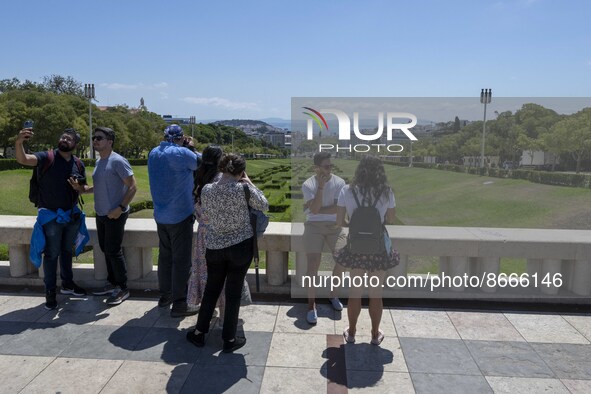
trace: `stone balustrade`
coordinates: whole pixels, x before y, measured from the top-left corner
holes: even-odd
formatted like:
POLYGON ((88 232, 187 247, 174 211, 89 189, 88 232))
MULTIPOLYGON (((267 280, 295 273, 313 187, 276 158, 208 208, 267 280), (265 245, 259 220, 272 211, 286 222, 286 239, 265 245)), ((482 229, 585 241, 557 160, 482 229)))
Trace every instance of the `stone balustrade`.
MULTIPOLYGON (((500 259, 506 257, 527 259, 527 275, 537 274, 537 281, 560 274, 560 286, 535 286, 533 302, 547 296, 561 297, 564 293, 587 304, 586 297, 591 296, 591 230, 558 230, 536 229, 407 226, 387 226, 395 246, 401 255, 401 263, 387 274, 397 276, 408 276, 408 256, 434 256, 439 258, 439 271, 452 276, 472 275, 481 277, 484 273, 496 275, 500 273, 500 259)), ((259 241, 259 249, 266 252, 266 266, 261 279, 266 289, 281 288, 280 292, 288 291, 289 273, 288 264, 289 252, 295 252, 295 277, 299 280, 305 271, 306 259, 302 236, 303 223, 270 223, 265 234, 259 241)), ((123 244, 128 266, 129 285, 133 288, 158 285, 145 279, 152 273, 152 248, 159 246, 155 222, 151 219, 128 219, 123 244)), ((24 216, 0 216, 0 244, 8 244, 10 261, 9 276, 0 277, 0 282, 5 284, 18 283, 13 279, 37 277, 35 284, 41 285, 42 269, 37 272, 28 259, 29 243, 35 218, 24 216)), ((96 283, 86 283, 92 285, 103 283, 107 275, 103 254, 99 252, 94 218, 86 221, 91 237, 90 244, 95 246, 93 278, 96 283)), ((477 290, 483 295, 493 299, 500 286, 489 286, 485 284, 477 290)), ((467 291, 465 286, 453 286, 449 291, 459 293, 467 291)))

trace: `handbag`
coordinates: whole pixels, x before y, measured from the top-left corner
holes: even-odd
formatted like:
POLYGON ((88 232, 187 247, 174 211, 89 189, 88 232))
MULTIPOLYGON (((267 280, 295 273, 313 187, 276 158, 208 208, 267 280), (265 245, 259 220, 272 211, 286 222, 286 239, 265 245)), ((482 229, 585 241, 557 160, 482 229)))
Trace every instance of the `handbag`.
POLYGON ((255 265, 256 291, 260 292, 259 260, 258 240, 259 232, 261 236, 268 224, 268 217, 262 212, 258 210, 253 209, 249 204, 250 196, 250 191, 247 184, 243 184, 243 185, 247 207, 249 211, 249 215, 251 226, 253 230, 253 254, 255 265), (263 230, 258 230, 258 224, 259 220, 261 220, 264 227, 263 230), (266 218, 266 224, 264 219, 260 219, 261 215, 266 218), (261 213, 257 216, 256 212, 261 213))
POLYGON ((246 182, 243 186, 248 208, 250 213, 251 217, 254 216, 254 220, 256 221, 256 230, 253 226, 254 233, 259 237, 263 235, 269 223, 269 217, 263 212, 259 210, 253 208, 249 206, 250 195, 250 191, 246 182))

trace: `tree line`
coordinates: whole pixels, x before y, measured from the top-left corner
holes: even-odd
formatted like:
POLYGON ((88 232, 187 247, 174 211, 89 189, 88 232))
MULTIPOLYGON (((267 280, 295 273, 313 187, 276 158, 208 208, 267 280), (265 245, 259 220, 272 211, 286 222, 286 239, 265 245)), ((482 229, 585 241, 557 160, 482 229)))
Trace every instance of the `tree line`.
MULTIPOLYGON (((562 169, 581 171, 583 163, 591 156, 591 108, 586 108, 570 115, 563 115, 535 103, 527 103, 515 112, 508 111, 497 114, 496 119, 486 121, 486 130, 485 156, 499 156, 499 164, 508 161, 517 163, 521 160, 522 152, 528 152, 531 158, 536 150, 549 152, 560 158, 562 169)), ((422 137, 413 146, 413 156, 433 156, 442 162, 459 164, 465 156, 479 157, 481 152, 483 121, 471 122, 463 128, 459 128, 458 120, 445 124, 441 124, 443 132, 434 136, 422 137)), ((556 164, 552 163, 552 171, 556 164)))
MULTIPOLYGON (((43 150, 54 147, 64 129, 70 127, 77 129, 81 135, 81 141, 77 149, 77 155, 84 157, 89 147, 89 105, 84 93, 83 85, 70 76, 51 75, 44 77, 41 83, 28 80, 22 81, 16 78, 0 80, 0 147, 5 149, 13 146, 18 132, 23 126, 23 122, 28 119, 34 120, 35 137, 28 146, 32 151, 43 150)), ((114 129, 117 134, 115 150, 128 158, 141 158, 162 140, 163 131, 167 125, 160 115, 149 111, 145 108, 131 108, 126 105, 118 105, 102 110, 92 103, 92 126, 106 126, 114 129)), ((249 155, 255 153, 267 153, 281 155, 286 153, 265 142, 248 136, 240 130, 229 126, 210 124, 196 124, 193 131, 199 151, 211 143, 222 145, 225 151, 231 151, 233 137, 235 151, 249 155)), ((191 135, 191 127, 184 124, 185 135, 191 135)))

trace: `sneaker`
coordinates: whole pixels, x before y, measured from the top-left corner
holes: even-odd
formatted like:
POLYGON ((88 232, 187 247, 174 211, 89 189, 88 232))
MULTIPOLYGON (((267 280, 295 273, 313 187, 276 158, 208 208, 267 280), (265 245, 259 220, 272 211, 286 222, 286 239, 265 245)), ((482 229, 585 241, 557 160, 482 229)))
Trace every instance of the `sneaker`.
POLYGON ((171 305, 173 301, 171 296, 167 295, 162 295, 159 299, 158 303, 158 307, 165 308, 163 307, 167 307, 171 305))
POLYGON ((307 311, 306 319, 308 323, 313 325, 317 324, 317 311, 314 309, 307 311))
POLYGON ((129 289, 122 289, 116 288, 112 293, 106 300, 106 304, 112 306, 121 304, 122 302, 128 298, 129 298, 130 294, 129 289))
POLYGON ((102 288, 92 292, 93 295, 99 296, 104 295, 108 295, 112 294, 114 290, 120 288, 108 282, 103 286, 105 287, 102 288))
POLYGON ((203 333, 196 334, 194 329, 190 329, 187 333, 186 335, 186 339, 190 342, 197 347, 203 347, 205 343, 205 334, 203 333))
POLYGON ((173 306, 171 310, 171 317, 176 318, 196 315, 200 309, 196 306, 190 306, 185 303, 187 302, 182 302, 184 303, 173 304, 173 306))
POLYGON ((86 290, 80 287, 73 282, 69 285, 66 285, 62 283, 61 290, 60 289, 61 294, 71 295, 78 296, 83 296, 87 295, 87 294, 86 290))
POLYGON ((223 348, 222 352, 226 353, 230 353, 242 347, 246 344, 246 338, 242 337, 235 337, 234 341, 224 341, 223 348))
POLYGON ((46 298, 45 309, 49 310, 53 310, 57 308, 58 304, 57 305, 56 292, 55 290, 48 290, 46 293, 46 298))
POLYGON ((340 301, 339 298, 335 297, 336 298, 331 298, 329 299, 332 306, 335 311, 342 311, 343 309, 343 305, 340 301))

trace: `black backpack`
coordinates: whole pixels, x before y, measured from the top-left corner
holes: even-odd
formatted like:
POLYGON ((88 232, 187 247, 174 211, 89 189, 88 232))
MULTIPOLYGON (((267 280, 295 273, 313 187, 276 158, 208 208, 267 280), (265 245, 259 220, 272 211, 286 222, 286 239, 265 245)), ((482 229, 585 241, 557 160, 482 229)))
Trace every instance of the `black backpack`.
MULTIPOLYGON (((378 194, 374 202, 367 206, 361 205, 353 186, 351 190, 357 206, 351 217, 349 224, 349 231, 347 245, 351 253, 356 254, 370 254, 368 255, 382 254, 386 253, 384 237, 384 226, 379 212, 376 205, 382 194, 378 194)), ((371 202, 371 194, 369 198, 371 202)))
MULTIPOLYGON (((39 182, 42 177, 49 169, 53 165, 55 158, 55 154, 54 150, 50 150, 46 153, 48 153, 47 158, 42 168, 38 166, 34 166, 32 176, 30 180, 29 196, 29 200, 37 207, 39 202, 39 182)), ((73 156, 77 167, 80 174, 83 174, 83 167, 81 161, 77 156, 73 156)), ((76 195, 75 200, 79 197, 76 192, 72 189, 76 195)))

